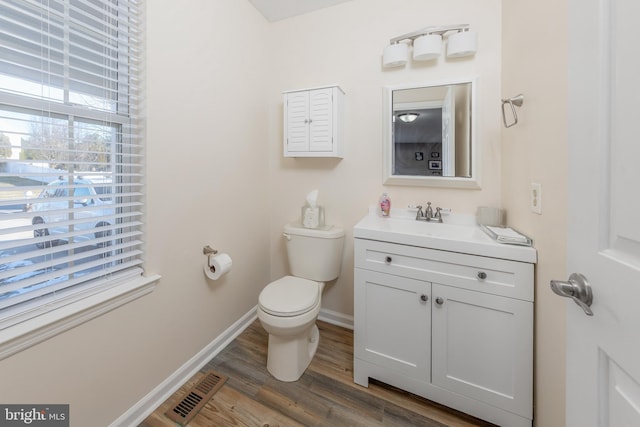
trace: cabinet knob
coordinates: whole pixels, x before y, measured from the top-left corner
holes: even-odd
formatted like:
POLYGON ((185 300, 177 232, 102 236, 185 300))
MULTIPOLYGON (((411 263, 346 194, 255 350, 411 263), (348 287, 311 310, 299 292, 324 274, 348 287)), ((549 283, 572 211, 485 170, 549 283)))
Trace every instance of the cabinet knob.
POLYGON ((441 297, 437 297, 435 301, 436 301, 436 304, 441 305, 445 302, 444 301, 441 297))
POLYGON ((420 297, 421 301, 426 302, 427 302, 429 298, 428 297, 426 294, 422 294, 420 297))
POLYGON ((388 265, 389 264, 392 262, 392 257, 388 256, 385 257, 385 261, 388 265))
POLYGON ((478 279, 483 280, 487 278, 487 276, 486 272, 481 271, 477 273, 477 275, 478 279))

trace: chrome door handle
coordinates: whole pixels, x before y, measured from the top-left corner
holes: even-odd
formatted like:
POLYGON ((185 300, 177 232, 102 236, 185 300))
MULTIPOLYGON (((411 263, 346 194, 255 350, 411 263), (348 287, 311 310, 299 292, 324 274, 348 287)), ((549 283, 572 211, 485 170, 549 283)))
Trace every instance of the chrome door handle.
POLYGON ((593 316, 593 313, 590 307, 593 301, 593 294, 592 289, 586 277, 578 273, 572 273, 567 282, 555 280, 551 280, 550 285, 553 292, 561 296, 571 298, 575 303, 581 307, 588 316, 593 316))

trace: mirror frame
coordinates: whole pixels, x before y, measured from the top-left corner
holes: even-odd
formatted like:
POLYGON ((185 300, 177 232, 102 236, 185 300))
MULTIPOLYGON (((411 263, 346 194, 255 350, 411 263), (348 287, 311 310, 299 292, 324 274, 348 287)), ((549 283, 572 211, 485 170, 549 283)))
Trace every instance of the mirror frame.
POLYGON ((476 78, 462 78, 456 79, 430 82, 422 84, 417 83, 389 86, 383 87, 383 136, 382 140, 383 184, 388 185, 420 186, 431 187, 480 189, 479 140, 477 132, 477 121, 476 78), (393 109, 393 91, 457 84, 471 83, 471 138, 470 145, 472 172, 470 177, 425 176, 407 175, 393 175, 393 127, 392 123, 393 109))

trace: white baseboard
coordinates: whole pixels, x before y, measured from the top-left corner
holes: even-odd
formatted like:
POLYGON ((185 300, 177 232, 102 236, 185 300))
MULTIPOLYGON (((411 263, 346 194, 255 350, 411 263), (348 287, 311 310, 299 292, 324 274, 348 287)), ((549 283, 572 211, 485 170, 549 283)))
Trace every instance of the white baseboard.
POLYGON ((318 318, 319 320, 324 321, 331 324, 343 327, 347 329, 353 330, 354 326, 354 320, 353 316, 348 315, 334 311, 326 309, 321 309, 318 318))
MULTIPOLYGON (((116 427, 138 425, 179 389, 183 385, 248 327, 252 324, 257 317, 257 305, 188 361, 110 425, 110 427, 116 427)), ((318 319, 325 322, 353 330, 353 316, 347 315, 326 309, 321 309, 318 319)))
POLYGON ((110 427, 130 426, 138 425, 154 411, 167 399, 173 395, 183 384, 195 374, 239 335, 257 318, 257 305, 220 335, 172 374, 114 422, 110 424, 110 427))

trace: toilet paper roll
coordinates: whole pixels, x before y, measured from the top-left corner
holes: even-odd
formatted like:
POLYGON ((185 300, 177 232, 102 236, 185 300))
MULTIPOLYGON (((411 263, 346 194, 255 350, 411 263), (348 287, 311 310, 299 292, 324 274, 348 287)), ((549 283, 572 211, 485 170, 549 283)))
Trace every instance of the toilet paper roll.
POLYGON ((228 254, 224 253, 220 253, 215 255, 209 255, 206 260, 204 266, 204 270, 205 274, 208 278, 212 280, 216 280, 230 271, 232 267, 232 259, 228 254))

